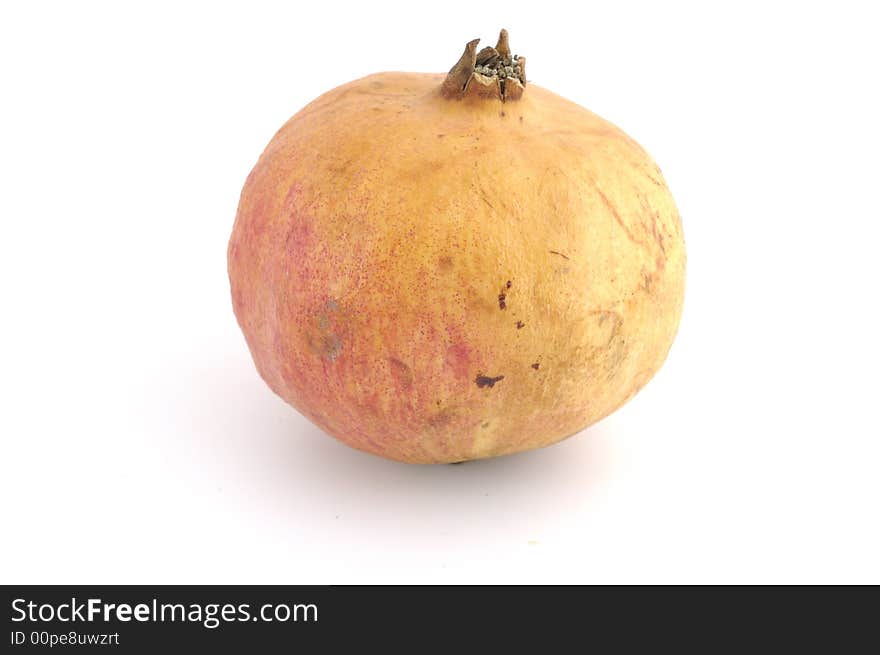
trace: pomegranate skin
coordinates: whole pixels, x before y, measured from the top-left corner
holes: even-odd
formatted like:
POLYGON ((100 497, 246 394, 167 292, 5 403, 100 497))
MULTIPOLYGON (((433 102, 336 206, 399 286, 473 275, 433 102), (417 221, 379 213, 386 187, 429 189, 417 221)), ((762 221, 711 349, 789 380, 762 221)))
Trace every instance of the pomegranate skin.
POLYGON ((444 75, 383 72, 349 83, 324 94, 290 119, 272 139, 244 184, 228 250, 228 266, 234 310, 259 373, 273 391, 331 435, 353 447, 388 458, 413 463, 458 462, 547 446, 579 431, 623 405, 655 374, 667 356, 678 326, 683 304, 686 256, 680 218, 660 170, 645 151, 617 127, 579 106, 531 83, 517 100, 471 96, 451 100, 440 93, 444 75))

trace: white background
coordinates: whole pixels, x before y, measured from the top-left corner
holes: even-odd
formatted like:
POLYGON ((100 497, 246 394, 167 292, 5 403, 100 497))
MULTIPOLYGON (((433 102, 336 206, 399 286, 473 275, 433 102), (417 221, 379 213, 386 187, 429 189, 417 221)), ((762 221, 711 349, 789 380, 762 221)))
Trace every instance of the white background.
POLYGON ((719 582, 880 582, 878 378, 878 238, 880 234, 880 118, 877 23, 865 3, 605 3, 411 3, 246 3, 5 3, 0 14, 0 190, 2 310, 0 352, 1 503, 0 578, 4 583, 719 582), (513 50, 528 56, 530 79, 614 121, 645 146, 661 165, 682 213, 690 259, 686 307, 678 339, 663 370, 631 403, 587 431, 551 449, 459 466, 406 466, 353 451, 324 435, 272 394, 256 373, 231 310, 224 257, 242 183, 266 143, 285 120, 317 95, 351 79, 382 70, 446 71, 471 37, 492 43, 502 25, 510 30, 513 50))

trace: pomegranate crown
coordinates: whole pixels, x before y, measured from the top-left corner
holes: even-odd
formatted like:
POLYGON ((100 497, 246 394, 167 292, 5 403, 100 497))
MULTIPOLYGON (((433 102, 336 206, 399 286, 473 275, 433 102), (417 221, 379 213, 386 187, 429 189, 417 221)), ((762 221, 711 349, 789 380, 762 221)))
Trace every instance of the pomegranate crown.
POLYGON ((481 39, 475 39, 467 43, 461 57, 449 72, 442 85, 441 92, 446 98, 459 99, 467 96, 486 97, 494 97, 503 101, 520 99, 526 86, 525 58, 511 53, 507 29, 501 29, 496 47, 486 46, 478 52, 476 48, 481 39))

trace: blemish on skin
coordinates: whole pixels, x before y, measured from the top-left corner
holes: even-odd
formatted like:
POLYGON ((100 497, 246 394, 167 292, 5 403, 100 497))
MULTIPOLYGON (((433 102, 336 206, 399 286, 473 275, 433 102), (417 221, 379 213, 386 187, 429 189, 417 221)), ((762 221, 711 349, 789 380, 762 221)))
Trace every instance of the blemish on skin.
POLYGON ((517 321, 516 326, 517 329, 521 329, 526 325, 521 321, 517 321))
POLYGON ((445 272, 452 270, 453 266, 453 261, 451 257, 447 256, 443 256, 438 259, 438 267, 440 271, 445 272))
POLYGON ((437 138, 443 138, 447 135, 443 134, 437 134, 437 138))
POLYGON ((413 379, 413 375, 410 367, 406 364, 398 359, 392 357, 388 359, 388 361, 392 375, 398 387, 405 389, 409 389, 412 387, 413 379))
POLYGON ((454 409, 448 407, 438 411, 438 413, 429 417, 427 422, 431 427, 439 429, 449 425, 453 420, 455 416, 455 412, 454 409))
POLYGON ((310 350, 317 355, 325 358, 333 363, 342 352, 345 335, 344 314, 336 299, 330 298, 325 301, 319 314, 313 319, 314 323, 306 330, 306 336, 310 350))
POLYGON ((531 365, 531 367, 535 370, 539 370, 540 364, 541 363, 536 362, 531 365))
POLYGON ((505 376, 502 375, 493 377, 481 375, 477 375, 475 382, 479 388, 483 388, 487 387, 492 388, 498 382, 504 379, 505 376))
POLYGON ((552 254, 560 256, 567 260, 569 260, 569 257, 562 253, 557 251, 552 250, 548 251, 552 254))
POLYGON ((522 123, 523 121, 523 117, 521 114, 519 117, 519 122, 522 123))
POLYGON ((481 424, 481 428, 483 429, 487 429, 489 426, 490 425, 489 422, 484 422, 481 424))
POLYGON ((499 308, 502 310, 506 309, 506 301, 507 295, 505 291, 510 289, 512 285, 512 281, 507 280, 505 284, 502 288, 498 296, 499 308))
POLYGON ((620 331, 623 321, 621 317, 617 312, 601 310, 596 310, 589 313, 597 316, 597 325, 609 334, 608 335, 604 345, 609 346, 620 331), (610 320, 611 324, 606 326, 610 320))
POLYGON ((503 111, 502 110, 499 114, 502 118, 506 116, 506 113, 503 111))
POLYGON ((342 342, 336 335, 330 334, 332 335, 325 335, 322 339, 322 347, 328 359, 332 362, 338 357, 342 349, 342 342))
POLYGON ((596 184, 594 180, 588 179, 599 198, 629 239, 634 243, 641 246, 646 244, 636 237, 628 225, 623 219, 615 206, 608 197, 596 184))

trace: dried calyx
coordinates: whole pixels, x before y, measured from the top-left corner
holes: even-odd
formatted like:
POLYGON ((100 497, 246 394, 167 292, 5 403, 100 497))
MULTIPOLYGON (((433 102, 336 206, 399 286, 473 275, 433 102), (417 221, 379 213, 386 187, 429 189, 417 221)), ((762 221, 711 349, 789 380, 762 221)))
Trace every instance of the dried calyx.
POLYGON ((486 47, 477 52, 478 38, 468 43, 461 58, 449 72, 441 88, 443 95, 450 98, 461 98, 466 96, 497 97, 503 101, 518 99, 522 94, 526 85, 525 66, 525 57, 513 55, 510 50, 507 31, 502 28, 496 47, 486 47))

